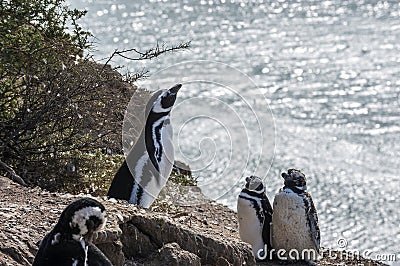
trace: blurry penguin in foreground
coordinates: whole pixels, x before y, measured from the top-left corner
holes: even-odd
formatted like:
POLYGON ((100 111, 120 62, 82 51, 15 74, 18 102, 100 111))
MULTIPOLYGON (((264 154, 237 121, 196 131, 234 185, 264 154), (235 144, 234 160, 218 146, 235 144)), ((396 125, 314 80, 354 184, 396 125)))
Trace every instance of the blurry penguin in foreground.
POLYGON ((272 259, 270 235, 270 229, 273 211, 265 192, 265 188, 261 179, 255 176, 246 177, 246 183, 238 197, 237 208, 240 238, 245 242, 251 244, 254 256, 257 260, 272 259))
POLYGON ((275 250, 281 249, 286 250, 285 257, 290 260, 301 260, 312 261, 317 260, 320 247, 320 234, 318 222, 317 212, 312 199, 311 195, 307 192, 306 179, 305 175, 298 170, 289 168, 288 173, 281 173, 284 180, 284 186, 275 196, 273 205, 274 211, 272 221, 273 225, 272 230, 272 244, 275 250), (296 258, 290 256, 298 256, 296 258))
POLYGON ((130 151, 121 167, 120 167, 113 180, 107 195, 112 198, 127 200, 129 203, 141 206, 145 208, 149 208, 167 182, 173 166, 174 160, 174 151, 172 139, 173 135, 172 128, 169 117, 179 90, 182 84, 178 84, 170 89, 156 92, 150 100, 148 104, 149 110, 145 126, 135 145, 130 151))
POLYGON ((106 215, 104 206, 99 202, 90 198, 84 198, 76 201, 67 206, 62 213, 59 220, 51 232, 47 234, 40 243, 39 250, 34 260, 33 265, 67 265, 86 266, 103 265, 108 266, 113 264, 105 256, 92 242, 93 234, 99 231, 104 227, 106 220, 106 215))

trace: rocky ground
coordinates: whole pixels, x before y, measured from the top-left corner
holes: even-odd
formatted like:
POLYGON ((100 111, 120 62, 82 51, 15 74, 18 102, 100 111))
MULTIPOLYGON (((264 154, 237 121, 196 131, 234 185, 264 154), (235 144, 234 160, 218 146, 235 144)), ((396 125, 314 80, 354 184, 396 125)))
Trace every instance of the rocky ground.
MULTIPOLYGON (((216 203, 205 198, 197 187, 180 187, 170 184, 150 212, 122 202, 110 201, 100 198, 96 198, 106 206, 108 220, 105 230, 99 233, 95 240, 96 245, 106 254, 115 265, 255 265, 250 246, 240 241, 238 236, 236 214, 225 206, 216 203)), ((76 195, 52 193, 36 188, 23 187, 4 177, 0 177, 0 265, 31 265, 37 250, 36 242, 42 238, 52 227, 56 222, 63 209, 71 202, 86 195, 76 195)), ((347 260, 324 257, 317 265, 383 265, 379 263, 364 258, 347 260)), ((283 265, 288 263, 278 261, 261 264, 264 265, 283 265)), ((292 263, 292 265, 301 265, 301 263, 292 263)))

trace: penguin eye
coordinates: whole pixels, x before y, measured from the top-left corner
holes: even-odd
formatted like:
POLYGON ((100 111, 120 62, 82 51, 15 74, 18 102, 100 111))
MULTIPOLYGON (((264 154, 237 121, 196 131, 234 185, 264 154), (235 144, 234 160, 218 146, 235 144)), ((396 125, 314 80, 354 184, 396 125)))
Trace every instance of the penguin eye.
POLYGON ((161 106, 164 108, 168 108, 172 106, 174 104, 176 97, 175 95, 170 95, 169 91, 166 95, 162 96, 161 101, 161 106))
POLYGON ((88 229, 92 231, 98 229, 98 227, 102 224, 102 220, 100 219, 98 218, 100 217, 94 216, 90 216, 86 223, 88 229))
POLYGON ((70 224, 72 234, 78 234, 80 233, 80 229, 78 225, 76 224, 70 224))

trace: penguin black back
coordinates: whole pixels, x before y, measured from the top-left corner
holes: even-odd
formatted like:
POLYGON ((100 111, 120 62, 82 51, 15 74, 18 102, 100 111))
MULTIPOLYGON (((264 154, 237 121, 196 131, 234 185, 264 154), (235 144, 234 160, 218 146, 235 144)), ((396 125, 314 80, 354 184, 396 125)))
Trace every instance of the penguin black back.
POLYGON ((132 192, 132 188, 134 184, 135 179, 127 164, 126 160, 125 159, 123 163, 115 175, 108 192, 107 196, 111 198, 122 199, 128 201, 129 201, 132 192))

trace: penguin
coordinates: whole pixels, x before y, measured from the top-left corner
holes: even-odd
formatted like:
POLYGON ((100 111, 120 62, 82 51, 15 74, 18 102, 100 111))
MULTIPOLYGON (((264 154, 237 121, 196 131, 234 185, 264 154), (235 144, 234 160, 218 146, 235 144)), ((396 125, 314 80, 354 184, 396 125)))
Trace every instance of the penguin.
POLYGON ((239 229, 239 233, 241 240, 250 244, 251 244, 254 257, 258 260, 272 259, 273 257, 271 242, 270 229, 272 218, 273 210, 265 192, 265 188, 261 179, 255 176, 246 177, 246 182, 245 186, 240 193, 238 197, 237 210, 239 229))
POLYGON ((305 175, 300 171, 296 169, 289 169, 287 173, 280 174, 284 179, 284 185, 275 196, 273 204, 274 211, 272 218, 272 244, 275 250, 284 250, 280 254, 289 260, 303 260, 312 262, 318 259, 320 244, 320 233, 317 212, 312 199, 311 195, 307 192, 306 179, 305 175))
POLYGON ((178 84, 168 90, 159 91, 152 96, 147 106, 149 110, 144 129, 142 131, 137 142, 129 152, 124 162, 115 175, 108 192, 107 197, 126 200, 131 204, 137 205, 147 209, 154 201, 166 183, 172 170, 174 159, 174 149, 172 140, 173 136, 172 126, 170 122, 170 113, 177 97, 177 93, 182 85, 178 84))
POLYGON ((106 215, 105 208, 101 203, 94 199, 90 198, 83 198, 69 204, 62 213, 57 223, 51 231, 44 238, 40 243, 39 249, 35 257, 33 264, 35 266, 44 265, 61 265, 92 266, 103 265, 107 266, 112 265, 108 259, 92 242, 93 234, 101 230, 104 226, 106 222, 106 215))

